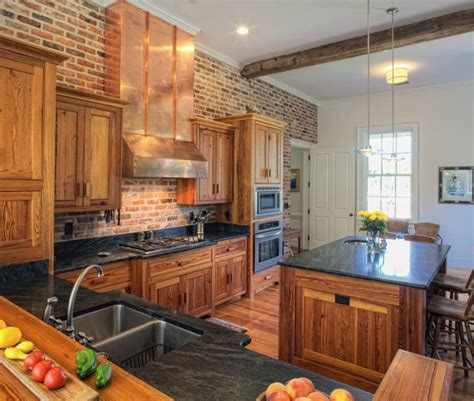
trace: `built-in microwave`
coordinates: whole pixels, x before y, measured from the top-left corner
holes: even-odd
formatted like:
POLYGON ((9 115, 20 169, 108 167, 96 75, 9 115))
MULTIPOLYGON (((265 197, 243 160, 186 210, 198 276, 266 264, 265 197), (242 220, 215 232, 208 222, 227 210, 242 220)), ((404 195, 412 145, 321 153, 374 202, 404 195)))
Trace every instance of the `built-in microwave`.
POLYGON ((255 187, 255 218, 259 218, 272 216, 280 214, 282 211, 282 191, 281 187, 255 187))

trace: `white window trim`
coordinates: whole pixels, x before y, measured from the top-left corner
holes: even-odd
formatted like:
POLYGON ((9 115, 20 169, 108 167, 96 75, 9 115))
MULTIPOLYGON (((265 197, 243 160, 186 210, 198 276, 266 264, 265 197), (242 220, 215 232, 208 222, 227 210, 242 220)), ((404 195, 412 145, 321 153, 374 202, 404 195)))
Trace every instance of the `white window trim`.
MULTIPOLYGON (((395 125, 395 132, 412 131, 412 178, 411 183, 413 190, 411 205, 412 214, 410 222, 413 223, 418 221, 419 211, 419 187, 418 183, 419 163, 419 124, 415 122, 413 123, 401 123, 395 125)), ((367 210, 366 196, 367 190, 367 180, 368 158, 358 154, 357 159, 357 179, 356 194, 357 210, 367 210)), ((368 146, 368 137, 367 126, 357 127, 357 145, 359 149, 368 146)), ((377 125, 370 128, 372 134, 389 132, 393 129, 391 125, 377 125)))

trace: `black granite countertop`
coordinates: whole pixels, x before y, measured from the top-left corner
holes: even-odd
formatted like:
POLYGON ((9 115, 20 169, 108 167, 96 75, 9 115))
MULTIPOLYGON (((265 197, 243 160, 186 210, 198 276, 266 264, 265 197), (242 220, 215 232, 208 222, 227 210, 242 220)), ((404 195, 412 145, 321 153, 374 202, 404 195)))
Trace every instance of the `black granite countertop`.
MULTIPOLYGON (((184 248, 174 249, 167 249, 151 255, 144 255, 133 252, 119 246, 120 243, 128 242, 136 240, 136 233, 129 234, 73 240, 69 241, 59 242, 55 244, 55 273, 59 273, 81 269, 91 264, 105 264, 137 258, 146 258, 159 256, 207 246, 215 245, 217 242, 229 239, 248 235, 250 229, 245 225, 239 225, 219 223, 206 223, 205 228, 204 241, 190 244, 184 248), (110 256, 98 256, 98 252, 109 252, 110 256)), ((154 237, 170 235, 194 234, 194 225, 186 226, 154 231, 154 237)))
POLYGON ((355 239, 364 239, 364 237, 347 237, 285 259, 280 264, 286 266, 306 269, 340 275, 362 278, 412 287, 427 289, 443 263, 451 246, 398 240, 387 240, 387 246, 384 252, 373 255, 367 252, 367 245, 353 245, 346 242, 355 239))
MULTIPOLYGON (((223 401, 253 401, 271 382, 278 381, 284 382, 292 378, 304 376, 310 378, 320 390, 327 392, 339 387, 347 388, 353 393, 356 401, 370 401, 373 395, 293 366, 246 349, 242 346, 249 343, 249 337, 146 301, 126 293, 112 292, 99 294, 81 287, 76 300, 76 313, 95 308, 99 305, 111 302, 124 302, 172 321, 195 328, 203 333, 201 337, 151 363, 140 369, 124 368, 141 379, 177 400, 202 401, 212 399, 223 401)), ((40 275, 34 278, 21 279, 21 274, 16 281, 0 282, 0 295, 4 296, 34 315, 41 318, 47 297, 58 296, 59 302, 55 315, 62 316, 66 315, 67 304, 72 285, 68 282, 54 276, 40 275)))

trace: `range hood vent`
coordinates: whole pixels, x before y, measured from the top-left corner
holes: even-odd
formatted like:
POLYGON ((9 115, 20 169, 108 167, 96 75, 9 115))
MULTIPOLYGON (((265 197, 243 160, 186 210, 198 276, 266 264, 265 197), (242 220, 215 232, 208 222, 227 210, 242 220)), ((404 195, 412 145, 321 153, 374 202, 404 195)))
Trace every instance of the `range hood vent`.
POLYGON ((197 148, 193 142, 180 141, 152 136, 125 133, 123 136, 123 176, 131 178, 150 178, 154 177, 177 178, 208 178, 208 162, 197 148))

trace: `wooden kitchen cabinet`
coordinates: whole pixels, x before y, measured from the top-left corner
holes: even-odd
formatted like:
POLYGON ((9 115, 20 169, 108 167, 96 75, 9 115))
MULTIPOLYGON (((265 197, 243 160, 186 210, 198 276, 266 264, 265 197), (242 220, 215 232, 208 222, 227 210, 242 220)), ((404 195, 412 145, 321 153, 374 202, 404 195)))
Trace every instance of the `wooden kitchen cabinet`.
POLYGON ((214 291, 215 304, 218 305, 231 299, 239 296, 245 293, 247 288, 247 237, 243 237, 235 239, 220 242, 216 247, 215 254, 216 255, 214 273, 215 277, 214 280, 215 284, 214 291))
POLYGON ((260 124, 256 124, 255 131, 255 184, 282 184, 282 130, 260 124))
POLYGON ((196 179, 188 178, 178 179, 177 196, 177 203, 182 204, 205 204, 228 203, 232 202, 233 196, 234 152, 234 134, 235 128, 230 125, 214 121, 201 118, 192 119, 195 142, 197 146, 208 162, 208 178, 202 179, 196 179))
POLYGON ((149 300, 152 302, 177 310, 184 312, 184 299, 183 295, 185 291, 183 280, 183 277, 177 276, 167 280, 158 282, 151 285, 149 291, 149 300))
MULTIPOLYGON (((106 264, 102 266, 104 270, 104 277, 97 277, 97 273, 95 271, 90 271, 84 278, 80 285, 96 292, 121 291, 129 293, 132 293, 132 269, 130 261, 121 261, 119 262, 106 264)), ((75 283, 83 269, 80 269, 72 271, 56 274, 59 278, 75 283)))
POLYGON ((0 36, 0 265, 46 259, 50 261, 49 270, 53 271, 53 247, 54 141, 54 130, 56 65, 67 59, 60 54, 0 36))
POLYGON ((56 160, 55 191, 55 212, 120 209, 121 193, 121 154, 122 108, 127 103, 117 99, 83 93, 68 89, 58 88, 56 119, 56 160))
POLYGON ((184 310, 186 314, 199 317, 211 313, 213 308, 212 295, 212 268, 210 267, 188 274, 184 277, 185 283, 185 289, 184 310))

